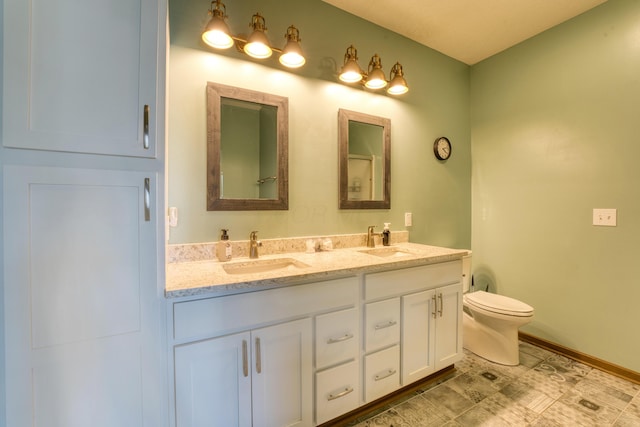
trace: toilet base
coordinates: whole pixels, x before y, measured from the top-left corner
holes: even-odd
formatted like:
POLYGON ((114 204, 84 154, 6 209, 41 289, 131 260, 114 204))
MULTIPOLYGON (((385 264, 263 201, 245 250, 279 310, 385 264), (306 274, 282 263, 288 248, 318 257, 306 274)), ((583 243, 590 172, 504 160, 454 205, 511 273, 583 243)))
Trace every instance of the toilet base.
POLYGON ((463 315, 463 347, 477 355, 492 362, 504 365, 513 366, 519 365, 519 354, 518 327, 513 327, 504 329, 499 332, 489 328, 474 320, 466 311, 463 315))

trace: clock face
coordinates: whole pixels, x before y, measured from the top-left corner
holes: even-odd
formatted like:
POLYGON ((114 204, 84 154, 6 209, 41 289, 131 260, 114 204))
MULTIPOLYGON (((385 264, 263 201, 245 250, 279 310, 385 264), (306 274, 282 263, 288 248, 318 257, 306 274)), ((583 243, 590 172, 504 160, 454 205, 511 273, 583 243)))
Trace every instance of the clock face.
POLYGON ((449 158, 451 154, 451 144, 447 137, 440 137, 435 140, 434 145, 434 153, 436 157, 440 160, 445 160, 449 158))

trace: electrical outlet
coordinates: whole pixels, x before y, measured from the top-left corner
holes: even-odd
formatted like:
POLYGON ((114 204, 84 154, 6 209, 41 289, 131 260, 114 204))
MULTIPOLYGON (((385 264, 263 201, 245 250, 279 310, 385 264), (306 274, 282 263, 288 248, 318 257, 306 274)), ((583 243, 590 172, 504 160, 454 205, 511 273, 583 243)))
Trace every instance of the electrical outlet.
POLYGON ((404 218, 405 226, 412 226, 412 213, 408 212, 407 211, 404 215, 406 216, 404 218))
POLYGON ((593 209, 593 225, 598 226, 617 226, 617 209, 593 209))

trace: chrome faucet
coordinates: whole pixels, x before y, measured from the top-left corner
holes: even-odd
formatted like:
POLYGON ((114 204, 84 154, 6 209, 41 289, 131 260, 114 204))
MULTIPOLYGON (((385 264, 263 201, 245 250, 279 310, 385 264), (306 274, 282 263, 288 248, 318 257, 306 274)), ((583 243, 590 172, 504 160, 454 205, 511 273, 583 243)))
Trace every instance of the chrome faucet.
POLYGON ((257 259, 259 257, 258 248, 261 244, 262 243, 257 240, 257 231, 253 231, 250 233, 249 252, 249 258, 253 259, 257 259))
POLYGON ((376 247, 375 246, 375 241, 374 237, 375 235, 379 235, 379 233, 374 233, 374 230, 375 226, 368 226, 368 228, 366 242, 367 247, 372 248, 376 247))

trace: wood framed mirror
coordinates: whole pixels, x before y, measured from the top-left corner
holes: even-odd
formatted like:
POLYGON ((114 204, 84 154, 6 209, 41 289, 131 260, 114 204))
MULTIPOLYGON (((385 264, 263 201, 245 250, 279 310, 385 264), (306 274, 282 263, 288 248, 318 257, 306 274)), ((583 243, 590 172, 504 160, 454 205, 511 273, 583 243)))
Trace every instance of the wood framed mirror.
POLYGON ((207 211, 250 210, 288 210, 288 98, 280 96, 209 82, 207 86, 207 211))
POLYGON ((339 163, 339 209, 390 209, 390 184, 391 180, 390 161, 391 123, 390 119, 347 110, 339 108, 338 117, 339 163))

